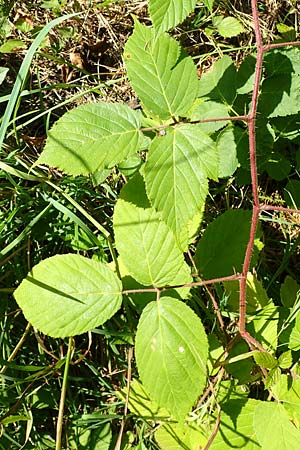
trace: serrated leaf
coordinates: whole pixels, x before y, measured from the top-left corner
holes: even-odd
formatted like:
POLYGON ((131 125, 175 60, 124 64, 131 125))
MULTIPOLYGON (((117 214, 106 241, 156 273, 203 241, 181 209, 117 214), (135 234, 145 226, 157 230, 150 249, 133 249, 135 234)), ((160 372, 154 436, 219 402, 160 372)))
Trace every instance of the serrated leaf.
MULTIPOLYGON (((202 98, 197 98, 191 110, 191 121, 203 120, 219 118, 225 118, 229 116, 228 106, 221 103, 209 100, 206 100, 202 98)), ((205 122, 198 125, 204 132, 210 134, 226 126, 228 122, 224 121, 219 121, 213 122, 205 122)))
POLYGON ((250 399, 248 400, 241 400, 235 399, 222 404, 221 420, 219 430, 210 448, 212 450, 222 450, 234 448, 237 449, 254 450, 258 450, 260 447, 255 435, 255 429, 253 426, 253 418, 255 409, 259 403, 257 400, 250 399))
POLYGON ((296 320, 290 335, 289 344, 288 346, 290 350, 296 351, 300 350, 300 314, 298 313, 296 320))
POLYGON ((206 443, 208 438, 204 430, 199 426, 194 423, 172 423, 168 424, 164 424, 158 428, 155 433, 155 437, 161 449, 162 450, 198 450, 204 447, 206 443))
POLYGON ((222 102, 228 105, 232 104, 236 95, 236 69, 230 57, 226 55, 214 62, 210 70, 202 75, 199 82, 198 97, 208 97, 212 100, 222 102))
POLYGON ((260 402, 255 409, 254 414, 254 427, 257 438, 263 450, 270 450, 270 443, 273 450, 284 450, 282 449, 296 450, 299 448, 300 436, 300 431, 289 421, 288 416, 284 408, 281 404, 268 402, 260 402))
POLYGON ((243 132, 237 127, 230 125, 223 130, 218 134, 217 141, 217 147, 219 158, 219 166, 218 175, 220 178, 232 176, 238 166, 237 151, 237 146, 239 142, 243 136, 243 132))
POLYGON ((196 264, 202 276, 207 279, 232 275, 235 272, 241 272, 245 253, 249 237, 252 212, 245 210, 236 210, 227 211, 208 225, 204 233, 197 246, 195 257, 196 264))
POLYGON ((232 17, 226 17, 218 24, 217 28, 220 35, 227 38, 236 36, 244 31, 244 28, 241 22, 239 22, 236 18, 232 17))
POLYGON ((107 103, 93 103, 80 106, 63 115, 52 128, 48 136, 44 149, 36 164, 48 164, 72 175, 88 174, 112 167, 135 153, 143 141, 143 136, 139 129, 141 122, 141 114, 137 111, 133 111, 127 105, 107 103))
POLYGON ((158 301, 148 304, 141 315, 136 336, 136 345, 135 349, 137 365, 142 382, 152 398, 161 406, 166 407, 175 418, 183 419, 203 390, 206 383, 206 364, 208 356, 208 347, 207 338, 201 321, 189 307, 180 301, 172 298, 163 297, 158 301))
POLYGON ((196 5, 197 1, 195 0, 187 0, 183 2, 182 0, 149 0, 149 6, 150 16, 157 33, 158 32, 166 31, 172 28, 181 23, 194 9, 196 5))
POLYGON ((256 363, 262 367, 269 369, 271 369, 277 365, 277 361, 275 357, 269 353, 267 352, 257 351, 253 356, 256 363))
POLYGON ((57 255, 44 260, 36 265, 16 290, 14 295, 27 320, 40 331, 53 337, 63 337, 77 335, 92 329, 104 323, 120 308, 122 299, 121 293, 122 287, 120 282, 116 275, 103 263, 73 254, 57 255))
POLYGON ((185 116, 192 105, 197 94, 198 79, 196 68, 191 57, 183 57, 179 43, 166 33, 157 35, 154 29, 145 26, 136 21, 134 33, 128 40, 125 46, 124 55, 128 76, 135 91, 141 100, 149 115, 158 116, 162 119, 168 119, 174 116, 185 116))
POLYGON ((177 246, 173 234, 164 222, 160 218, 158 214, 151 208, 144 209, 126 201, 121 198, 117 201, 114 213, 114 227, 116 246, 121 258, 129 273, 140 283, 146 286, 156 286, 179 285, 191 282, 189 270, 182 253, 177 246))
POLYGON ((162 218, 173 231, 176 237, 180 236, 181 230, 197 212, 203 208, 208 190, 208 177, 217 179, 218 169, 218 160, 215 142, 196 125, 186 124, 177 127, 168 129, 165 136, 156 137, 151 144, 147 160, 144 167, 144 172, 147 194, 154 208, 162 214, 162 218))

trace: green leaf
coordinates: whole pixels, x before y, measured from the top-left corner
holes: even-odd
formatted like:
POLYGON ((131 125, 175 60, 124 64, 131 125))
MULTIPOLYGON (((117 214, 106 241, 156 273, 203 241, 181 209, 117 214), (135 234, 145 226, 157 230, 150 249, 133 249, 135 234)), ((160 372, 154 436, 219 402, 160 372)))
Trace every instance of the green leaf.
POLYGON ((14 294, 17 302, 22 309, 26 319, 42 332, 53 337, 63 337, 81 334, 102 324, 110 318, 120 308, 122 299, 121 293, 122 287, 118 278, 105 264, 74 254, 57 255, 44 260, 36 265, 16 290, 14 294))
MULTIPOLYGON (((251 358, 245 358, 232 363, 226 364, 226 371, 234 377, 239 380, 240 383, 243 384, 249 383, 253 378, 251 374, 255 366, 251 358)), ((229 360, 240 355, 247 354, 249 349, 245 341, 241 341, 236 343, 229 353, 228 358, 229 360)))
POLYGON ((26 43, 19 39, 9 39, 3 43, 0 47, 0 53, 13 53, 21 49, 27 48, 26 43))
POLYGON ((282 374, 276 384, 272 386, 272 392, 276 399, 283 402, 283 405, 288 414, 289 418, 294 419, 300 421, 300 378, 294 378, 289 375, 282 374))
POLYGON ((289 160, 283 155, 276 151, 270 155, 270 157, 265 166, 266 169, 270 177, 278 181, 284 180, 289 174, 291 170, 291 164, 289 160))
POLYGON ((141 122, 141 114, 137 111, 133 111, 127 105, 107 103, 93 103, 79 106, 64 115, 58 120, 49 133, 44 151, 38 159, 37 164, 48 164, 72 175, 86 174, 95 172, 115 165, 127 158, 138 150, 143 140, 143 136, 139 129, 141 122))
POLYGON ((208 356, 208 344, 206 335, 201 321, 189 307, 180 301, 172 298, 163 297, 158 301, 148 304, 141 315, 136 336, 136 345, 135 349, 137 365, 142 382, 152 398, 160 405, 168 409, 175 418, 183 419, 189 411, 204 388, 206 383, 206 364, 208 356))
POLYGON ((204 2, 203 2, 206 7, 208 8, 210 12, 212 12, 214 1, 215 0, 204 0, 204 2))
POLYGON ((220 35, 227 38, 236 36, 244 31, 244 28, 242 24, 236 18, 232 17, 226 17, 218 24, 217 29, 220 35))
POLYGON ((299 448, 300 436, 300 431, 290 422, 287 414, 284 408, 281 404, 268 402, 260 402, 255 409, 254 414, 254 427, 257 438, 263 450, 270 450, 270 444, 272 449, 273 450, 284 450, 282 449, 296 450, 299 448))
POLYGON ((291 351, 290 350, 283 353, 279 356, 278 361, 280 368, 285 369, 286 369, 290 368, 293 362, 292 355, 291 351))
POLYGON ((206 279, 227 276, 231 275, 236 272, 241 272, 247 245, 249 238, 252 211, 240 210, 236 209, 227 211, 208 225, 204 233, 197 246, 195 257, 196 264, 202 276, 206 279))
POLYGON ((274 385, 277 383, 280 378, 281 374, 281 371, 279 367, 273 367, 269 372, 266 378, 265 383, 265 389, 269 389, 274 385))
POLYGON ((0 67, 0 85, 2 84, 5 79, 7 74, 9 70, 9 69, 4 67, 0 67))
POLYGON ((151 285, 156 286, 179 285, 191 282, 189 270, 182 253, 177 246, 173 234, 164 222, 160 218, 158 214, 151 208, 144 209, 139 207, 120 198, 117 202, 114 213, 114 227, 116 246, 123 262, 129 273, 140 283, 145 286, 151 285))
POLYGON ((296 114, 300 111, 300 75, 292 73, 288 74, 284 73, 285 74, 278 74, 264 80, 258 104, 258 112, 267 117, 271 117, 286 116, 296 114))
MULTIPOLYGON (((73 432, 73 435, 70 435, 68 441, 70 449, 76 449, 81 450, 85 449, 100 450, 109 450, 111 443, 112 438, 112 434, 111 427, 109 423, 105 423, 97 426, 98 427, 89 427, 89 423, 92 419, 93 414, 90 414, 89 420, 85 420, 85 414, 77 421, 83 424, 80 426, 76 426, 73 432)), ((99 418, 96 415, 94 421, 100 422, 99 418)))
POLYGON ((194 423, 171 423, 169 424, 164 424, 158 428, 155 434, 155 438, 159 445, 162 450, 198 450, 205 447, 208 438, 204 430, 199 426, 194 423))
POLYGON ((300 350, 300 316, 299 311, 295 322, 295 323, 290 335, 289 345, 288 346, 290 350, 296 351, 300 350))
POLYGON ((218 171, 218 161, 215 143, 202 131, 198 125, 185 124, 180 126, 167 129, 166 136, 156 137, 152 142, 144 169, 147 194, 154 208, 162 214, 162 218, 173 231, 177 239, 182 229, 195 214, 203 208, 208 190, 207 177, 217 179, 218 171))
MULTIPOLYGON (((203 120, 218 118, 224 118, 229 117, 228 106, 221 103, 209 100, 205 100, 205 98, 197 98, 191 110, 191 115, 190 117, 192 121, 203 120)), ((200 129, 209 134, 210 134, 226 126, 227 122, 225 121, 219 121, 213 122, 206 122, 198 124, 199 128, 200 129)))
POLYGON ((158 32, 166 31, 174 27, 182 22, 194 9, 196 5, 197 1, 195 0, 187 0, 183 2, 182 0, 150 0, 149 3, 150 16, 157 33, 158 32))
POLYGON ((234 449, 257 450, 260 448, 255 435, 255 430, 252 423, 255 409, 259 402, 256 400, 250 399, 246 401, 244 400, 235 399, 222 404, 221 420, 219 430, 209 450, 222 450, 234 448, 234 449))
POLYGON ((280 74, 292 74, 290 73, 300 74, 300 52, 299 48, 295 46, 296 47, 287 47, 283 48, 273 49, 267 52, 264 58, 264 66, 267 78, 280 74))
POLYGON ((264 368, 271 369, 277 366, 277 362, 276 358, 272 355, 270 353, 261 351, 257 351, 253 356, 256 363, 257 364, 264 368))
POLYGON ((247 326, 247 329, 250 333, 253 336, 267 349, 272 350, 275 352, 277 348, 278 334, 278 330, 279 312, 278 307, 274 305, 271 300, 266 306, 253 315, 249 315, 248 318, 249 322, 247 326))
POLYGON ((144 106, 150 115, 158 116, 162 119, 168 119, 174 116, 185 116, 188 112, 194 101, 197 93, 198 80, 196 68, 191 58, 182 55, 180 45, 171 37, 166 32, 158 36, 153 29, 145 26, 136 21, 134 33, 128 40, 125 46, 124 55, 128 76, 135 91, 141 100, 144 106))
POLYGON ((226 55, 214 63, 208 72, 203 74, 199 82, 198 97, 208 97, 212 100, 215 100, 231 106, 236 96, 236 69, 230 57, 226 55))
POLYGON ((243 61, 238 70, 237 75, 237 90, 238 94, 247 94, 252 92, 254 84, 255 75, 256 57, 253 55, 248 55, 243 61))
POLYGON ((288 207, 291 208, 300 209, 300 180, 290 180, 285 187, 284 198, 286 202, 288 207))
POLYGON ((230 125, 227 127, 218 134, 217 141, 217 148, 219 156, 219 167, 218 174, 220 178, 228 177, 232 176, 237 168, 239 163, 237 157, 237 146, 240 140, 243 136, 243 132, 237 127, 230 125))
MULTIPOLYGON (((129 392, 128 407, 131 412, 146 420, 160 421, 167 420, 171 417, 169 413, 164 407, 160 408, 155 401, 151 400, 149 396, 141 382, 135 379, 131 383, 129 392)), ((125 388, 115 394, 123 400, 126 402, 127 388, 125 388)))
POLYGON ((296 281, 289 275, 288 274, 285 278, 283 283, 280 288, 280 295, 283 306, 290 308, 294 305, 297 299, 297 295, 300 290, 300 287, 296 281))

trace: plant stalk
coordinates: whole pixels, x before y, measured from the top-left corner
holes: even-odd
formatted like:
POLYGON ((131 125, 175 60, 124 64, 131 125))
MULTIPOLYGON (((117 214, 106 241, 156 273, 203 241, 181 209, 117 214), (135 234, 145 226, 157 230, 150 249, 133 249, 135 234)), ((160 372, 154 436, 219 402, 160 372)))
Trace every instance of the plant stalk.
POLYGON ((65 364, 61 394, 57 421, 56 436, 56 445, 55 450, 61 450, 62 446, 62 435, 63 423, 64 409, 66 394, 67 385, 69 369, 72 351, 73 349, 73 337, 69 337, 68 347, 67 356, 66 354, 65 364))

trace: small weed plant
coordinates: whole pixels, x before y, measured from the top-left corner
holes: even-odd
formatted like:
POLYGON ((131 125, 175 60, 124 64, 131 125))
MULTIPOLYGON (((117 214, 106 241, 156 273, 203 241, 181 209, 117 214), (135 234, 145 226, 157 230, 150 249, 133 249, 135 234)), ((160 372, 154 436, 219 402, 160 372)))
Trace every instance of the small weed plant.
MULTIPOLYGON (((128 317, 129 336, 134 336, 134 359, 129 350, 127 385, 115 395, 126 404, 119 437, 114 448, 147 448, 128 443, 120 447, 128 413, 147 424, 161 449, 214 450, 229 448, 262 449, 298 449, 300 440, 300 372, 299 361, 300 339, 300 288, 293 274, 286 276, 274 301, 257 275, 264 246, 263 225, 272 215, 276 223, 299 217, 300 197, 299 164, 300 58, 299 43, 279 41, 265 46, 262 41, 256 0, 252 0, 252 14, 256 39, 256 52, 249 54, 237 68, 228 54, 218 58, 200 78, 194 61, 169 32, 193 12, 197 1, 171 1, 151 0, 149 9, 152 25, 147 26, 135 19, 133 33, 126 43, 123 56, 129 80, 140 103, 135 110, 123 103, 97 102, 80 105, 63 115, 49 131, 45 147, 28 175, 29 179, 45 182, 55 190, 55 183, 41 174, 41 167, 49 166, 71 177, 90 176, 96 186, 118 170, 125 180, 113 208, 113 231, 95 220, 96 234, 80 221, 81 232, 97 249, 107 242, 107 252, 83 257, 79 252, 53 255, 34 265, 15 291, 14 296, 26 319, 38 331, 54 338, 70 338, 58 422, 56 448, 60 450, 64 399, 74 336, 95 330, 118 314, 128 317), (236 188, 251 185, 253 203, 230 204, 215 216, 207 210, 213 207, 212 199, 219 181, 230 186, 235 178, 236 188), (263 174, 274 182, 286 182, 283 204, 269 204, 260 193, 257 174, 263 174)), ((223 37, 243 33, 243 25, 235 18, 226 18, 214 25, 223 37)), ((94 446, 81 448, 112 449, 109 430, 94 446)), ((65 192, 66 199, 74 205, 74 199, 65 192)), ((49 192, 48 202, 56 203, 49 192)), ((208 0, 205 7, 213 8, 208 0)))

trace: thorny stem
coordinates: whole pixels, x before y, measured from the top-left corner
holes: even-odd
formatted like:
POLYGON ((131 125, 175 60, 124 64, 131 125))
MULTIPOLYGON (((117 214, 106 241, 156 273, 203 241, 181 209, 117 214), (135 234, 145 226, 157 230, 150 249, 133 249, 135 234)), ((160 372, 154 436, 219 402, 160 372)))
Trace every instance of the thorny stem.
POLYGON ((254 83, 252 97, 251 108, 247 119, 249 135, 249 149, 251 176, 253 203, 253 208, 250 231, 248 243, 243 264, 242 276, 240 278, 239 320, 239 329, 241 337, 246 340, 251 348, 256 347, 263 351, 264 349, 246 330, 246 294, 247 274, 249 270, 254 244, 255 236, 258 224, 260 211, 265 210, 281 211, 295 213, 300 211, 288 208, 265 205, 260 205, 258 191, 258 183, 256 157, 256 135, 255 130, 259 90, 262 72, 263 57, 264 53, 272 49, 293 45, 293 46, 300 45, 300 41, 289 42, 285 43, 277 43, 263 46, 260 28, 257 4, 257 0, 251 0, 251 4, 257 49, 257 54, 254 83))

